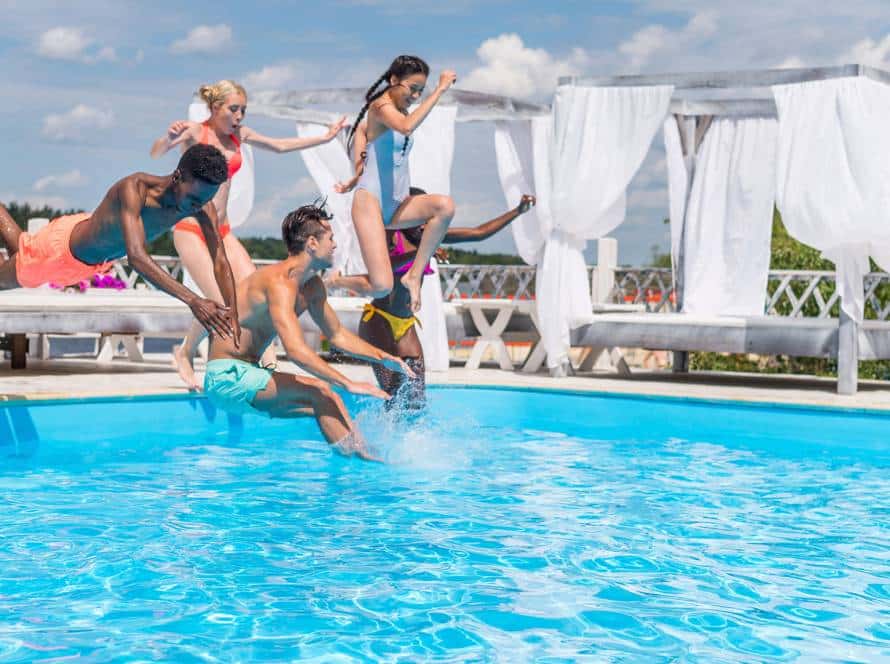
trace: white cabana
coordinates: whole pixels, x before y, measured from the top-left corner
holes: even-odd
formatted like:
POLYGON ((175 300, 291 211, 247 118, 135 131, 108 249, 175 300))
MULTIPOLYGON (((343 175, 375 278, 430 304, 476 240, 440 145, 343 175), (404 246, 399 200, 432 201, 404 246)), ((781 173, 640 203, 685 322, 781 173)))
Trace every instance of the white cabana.
MULTIPOLYGON (((674 86, 674 92, 664 128, 668 167, 675 288, 679 310, 688 313, 761 315, 769 260, 769 233, 773 203, 777 204, 790 235, 818 249, 836 265, 838 290, 841 294, 840 354, 846 367, 857 357, 857 325, 863 321, 863 275, 868 269, 868 256, 890 268, 890 166, 886 158, 890 135, 886 119, 890 110, 890 74, 858 64, 823 68, 563 79, 562 84, 606 89, 674 86)), ((839 379, 840 392, 855 392, 855 370, 839 379)), ((685 370, 685 353, 680 353, 674 369, 685 370)))
MULTIPOLYGON (((455 124, 466 122, 495 122, 541 116, 549 112, 549 108, 504 97, 459 90, 450 90, 417 130, 410 163, 412 185, 434 193, 451 194, 451 168, 454 150, 455 124)), ((352 167, 346 151, 345 136, 341 135, 341 140, 300 152, 320 192, 328 197, 338 244, 336 267, 350 273, 363 272, 364 266, 350 215, 352 195, 333 194, 333 183, 351 177, 352 167)), ((326 90, 259 93, 252 98, 252 112, 274 117, 296 121, 298 135, 310 135, 320 132, 344 110, 354 112, 364 101, 364 89, 334 89, 326 90)), ((449 359, 447 331, 440 283, 437 274, 424 281, 422 296, 423 305, 418 317, 423 322, 419 334, 424 350, 427 370, 447 371, 449 359)), ((431 268, 436 271, 437 267, 433 259, 431 268)))

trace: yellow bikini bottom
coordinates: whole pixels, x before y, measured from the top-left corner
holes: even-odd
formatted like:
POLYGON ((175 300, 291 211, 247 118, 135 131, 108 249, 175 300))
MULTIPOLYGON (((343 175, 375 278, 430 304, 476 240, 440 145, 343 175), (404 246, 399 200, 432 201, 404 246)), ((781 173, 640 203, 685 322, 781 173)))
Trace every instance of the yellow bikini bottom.
POLYGON ((414 316, 407 318, 398 317, 380 309, 369 303, 364 305, 362 321, 367 322, 376 314, 384 318, 388 323, 391 329, 395 341, 399 341, 416 323, 420 327, 420 321, 414 316))

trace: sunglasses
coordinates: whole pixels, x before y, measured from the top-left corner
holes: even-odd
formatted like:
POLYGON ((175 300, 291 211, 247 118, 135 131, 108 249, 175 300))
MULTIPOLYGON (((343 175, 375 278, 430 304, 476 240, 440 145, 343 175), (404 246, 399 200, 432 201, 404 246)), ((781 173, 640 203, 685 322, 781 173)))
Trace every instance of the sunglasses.
POLYGON ((422 95, 425 89, 425 86, 410 86, 403 82, 396 84, 403 87, 404 87, 408 90, 410 94, 417 95, 422 95))

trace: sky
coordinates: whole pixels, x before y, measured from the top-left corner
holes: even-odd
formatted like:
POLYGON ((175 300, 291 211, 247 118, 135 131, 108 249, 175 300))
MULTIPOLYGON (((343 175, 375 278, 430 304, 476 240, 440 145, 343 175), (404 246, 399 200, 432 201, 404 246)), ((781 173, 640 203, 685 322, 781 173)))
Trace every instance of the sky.
MULTIPOLYGON (((326 3, 274 0, 252 2, 167 2, 6 0, 0 35, 0 59, 7 123, 2 133, 5 157, 0 164, 0 200, 93 209, 113 182, 134 171, 172 172, 177 155, 152 161, 147 151, 172 120, 184 118, 190 97, 200 84, 232 77, 252 91, 371 85, 398 53, 416 53, 429 62, 435 74, 445 67, 458 71, 458 87, 548 102, 560 75, 604 75, 826 65, 857 62, 890 69, 890 17, 885 0, 749 0, 743 3, 702 0, 551 1, 493 0, 430 2, 411 0, 330 0, 326 3)), ((664 148, 660 133, 629 189, 627 219, 612 235, 618 239, 620 263, 641 265, 669 246, 664 148)), ((496 174, 492 126, 481 124, 458 124, 451 190, 458 207, 454 225, 475 225, 502 212, 507 207, 496 174)), ((276 237, 284 214, 318 194, 298 153, 279 155, 256 150, 257 189, 254 213, 238 234, 276 237)), ((291 122, 250 116, 245 124, 272 136, 294 135, 291 122)), ((516 253, 510 232, 468 248, 516 253)))

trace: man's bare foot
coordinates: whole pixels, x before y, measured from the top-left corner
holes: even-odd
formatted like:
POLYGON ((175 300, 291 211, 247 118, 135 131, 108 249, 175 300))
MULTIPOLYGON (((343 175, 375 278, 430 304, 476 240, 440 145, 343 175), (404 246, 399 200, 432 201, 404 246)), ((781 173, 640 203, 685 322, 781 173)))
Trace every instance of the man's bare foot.
POLYGON ((183 344, 176 344, 171 351, 173 357, 172 362, 180 377, 190 391, 195 392, 201 391, 200 386, 197 381, 194 370, 193 361, 186 352, 183 344))
POLYGON ((419 312, 421 305, 421 294, 422 274, 414 278, 409 271, 400 280, 402 285, 409 291, 410 297, 410 307, 412 312, 415 313, 419 312))
POLYGON ((354 455, 363 460, 380 463, 384 463, 382 459, 370 451, 362 435, 358 431, 352 430, 340 440, 333 444, 333 448, 339 453, 344 456, 350 456, 354 455))

